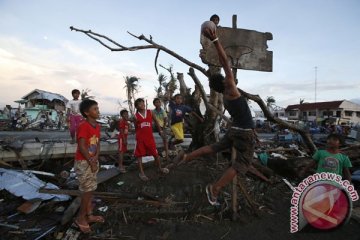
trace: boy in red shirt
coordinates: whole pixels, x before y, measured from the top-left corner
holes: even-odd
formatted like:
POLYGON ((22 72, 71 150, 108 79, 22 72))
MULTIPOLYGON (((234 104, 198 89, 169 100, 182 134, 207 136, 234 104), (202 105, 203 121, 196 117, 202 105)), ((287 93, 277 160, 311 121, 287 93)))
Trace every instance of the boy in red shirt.
POLYGON ((82 192, 80 210, 76 219, 75 222, 83 233, 88 233, 92 231, 88 223, 95 222, 104 222, 104 218, 101 216, 96 216, 92 214, 92 203, 93 191, 95 191, 97 187, 97 173, 99 169, 99 165, 98 158, 100 150, 100 146, 99 142, 100 136, 100 126, 96 121, 99 117, 99 109, 96 101, 90 99, 86 99, 81 102, 79 109, 81 113, 85 119, 85 120, 81 122, 77 130, 77 141, 78 145, 76 150, 74 168, 79 181, 79 190, 82 192))
POLYGON ((125 108, 124 110, 121 110, 120 113, 121 119, 120 119, 118 128, 119 128, 118 142, 119 146, 119 155, 118 166, 121 173, 127 173, 123 164, 124 154, 125 153, 127 152, 127 142, 129 126, 129 122, 128 124, 129 118, 128 112, 125 108))
POLYGON ((135 101, 135 107, 137 111, 134 118, 136 135, 136 146, 134 154, 137 159, 140 173, 139 174, 140 179, 144 181, 148 181, 149 179, 145 174, 143 168, 142 161, 142 157, 150 155, 154 157, 156 166, 159 168, 159 172, 166 174, 170 171, 166 168, 161 168, 160 158, 157 151, 152 129, 152 121, 154 121, 161 137, 164 134, 156 118, 152 114, 151 110, 145 109, 145 103, 143 99, 140 98, 135 101))

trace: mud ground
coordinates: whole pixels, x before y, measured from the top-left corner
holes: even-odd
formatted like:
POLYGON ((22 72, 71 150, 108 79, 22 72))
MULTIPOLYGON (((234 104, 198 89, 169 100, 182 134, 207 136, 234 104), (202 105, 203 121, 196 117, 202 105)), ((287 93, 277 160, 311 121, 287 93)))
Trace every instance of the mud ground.
MULTIPOLYGON (((227 161, 218 162, 207 159, 197 160, 172 170, 167 176, 159 175, 152 164, 147 164, 145 171, 152 181, 144 183, 138 177, 138 172, 135 166, 130 166, 126 174, 119 175, 99 185, 97 191, 104 192, 136 194, 142 192, 152 196, 153 200, 165 201, 172 204, 165 207, 153 206, 149 204, 138 204, 126 202, 116 199, 97 197, 94 202, 96 213, 102 215, 107 219, 104 224, 92 224, 93 233, 89 234, 80 234, 76 239, 176 239, 260 239, 264 240, 271 239, 298 239, 315 240, 342 239, 351 240, 360 239, 360 223, 352 218, 347 224, 331 231, 321 231, 308 226, 296 233, 290 233, 289 212, 290 206, 291 190, 282 182, 280 177, 275 178, 273 184, 266 183, 251 174, 242 179, 250 195, 257 204, 257 209, 253 210, 241 193, 238 194, 239 200, 239 218, 233 222, 230 207, 230 199, 231 187, 226 187, 221 197, 222 206, 216 209, 208 204, 204 190, 207 183, 215 181, 227 166, 227 161), (103 212, 99 211, 99 207, 107 207, 107 211, 103 212)), ((78 231, 71 222, 62 227, 59 223, 63 214, 59 209, 67 207, 70 203, 46 201, 34 212, 27 215, 23 214, 11 216, 16 213, 16 208, 24 202, 23 198, 16 197, 3 190, 0 194, 0 199, 4 199, 0 204, 0 223, 4 222, 21 226, 21 229, 33 229, 40 228, 41 231, 24 233, 19 230, 0 227, 0 239, 36 239, 40 233, 55 226, 52 232, 40 239, 55 239, 65 235, 67 231, 78 231)), ((58 167, 63 165, 56 163, 58 167)), ((138 200, 148 200, 142 198, 138 200)))

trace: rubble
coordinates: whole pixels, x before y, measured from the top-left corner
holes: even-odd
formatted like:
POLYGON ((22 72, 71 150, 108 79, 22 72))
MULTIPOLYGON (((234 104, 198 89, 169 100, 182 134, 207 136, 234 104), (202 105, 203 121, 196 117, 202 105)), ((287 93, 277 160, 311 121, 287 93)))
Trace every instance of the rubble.
POLYGON ((24 173, 24 172, 7 169, 0 168, 0 190, 6 189, 8 191, 17 196, 20 196, 27 200, 35 199, 38 198, 43 200, 47 200, 52 199, 56 201, 66 201, 70 199, 69 196, 64 195, 50 194, 43 194, 38 192, 39 189, 43 187, 53 189, 58 189, 58 187, 51 183, 46 183, 37 178, 35 175, 30 172, 24 173))
MULTIPOLYGON (((300 179, 299 170, 312 161, 311 157, 301 145, 274 141, 264 141, 257 147, 253 165, 245 177, 238 178, 235 188, 228 186, 220 197, 221 207, 215 208, 209 205, 204 192, 206 184, 218 178, 228 163, 229 153, 224 153, 224 159, 211 161, 211 157, 205 157, 173 169, 168 176, 158 175, 152 161, 144 165, 151 181, 144 183, 137 177, 136 163, 131 159, 125 161, 128 172, 122 175, 114 165, 118 157, 113 154, 102 154, 101 159, 102 168, 98 176, 98 189, 94 192, 96 213, 105 217, 106 223, 92 225, 93 232, 88 235, 82 234, 72 221, 80 204, 79 193, 74 175, 71 170, 72 164, 68 157, 59 162, 46 161, 41 169, 24 171, 7 169, 1 170, 1 176, 13 172, 15 177, 6 177, 13 180, 22 176, 25 182, 38 177, 46 180, 37 185, 38 194, 53 196, 67 196, 71 201, 56 202, 51 198, 37 201, 35 196, 23 198, 1 190, 0 198, 5 200, 0 201, 0 234, 8 239, 157 239, 237 239, 240 234, 245 239, 256 239, 259 223, 269 233, 269 238, 277 238, 278 234, 291 238, 288 231, 290 198, 292 193, 291 186, 295 186, 300 179), (44 182, 51 182, 61 188, 51 188, 44 182), (238 204, 233 204, 232 198, 235 192, 238 204), (57 168, 46 167, 49 164, 57 164, 57 168), (239 214, 234 219, 233 211, 239 214)), ((308 231, 298 233, 300 239, 331 239, 335 236, 343 236, 347 240, 347 232, 355 233, 360 228, 356 213, 347 225, 331 233, 323 233, 312 236, 306 235, 308 231)), ((360 145, 343 146, 343 151, 349 154, 354 166, 360 166, 360 145)), ((358 204, 354 203, 354 211, 358 212, 358 204)), ((0 178, 0 185, 5 182, 0 178)), ((9 185, 13 186, 16 182, 9 185)))

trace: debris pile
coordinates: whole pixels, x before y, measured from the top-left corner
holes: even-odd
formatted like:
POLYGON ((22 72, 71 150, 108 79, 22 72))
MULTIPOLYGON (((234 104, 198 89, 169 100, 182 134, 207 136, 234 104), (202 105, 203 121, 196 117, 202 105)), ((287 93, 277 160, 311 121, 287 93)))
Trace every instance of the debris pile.
MULTIPOLYGON (((81 233, 73 222, 74 217, 80 205, 80 193, 77 189, 77 181, 72 169, 71 159, 64 159, 60 161, 47 161, 38 171, 28 170, 0 169, 0 234, 7 239, 186 239, 220 239, 233 238, 240 234, 251 240, 252 235, 240 227, 245 224, 254 233, 261 221, 275 232, 282 228, 284 235, 288 234, 288 214, 292 189, 283 181, 284 177, 293 187, 302 179, 298 174, 301 169, 312 161, 311 157, 301 145, 276 141, 263 141, 257 147, 252 166, 245 176, 237 177, 236 190, 237 204, 232 203, 234 190, 231 186, 225 188, 220 197, 221 206, 215 207, 209 205, 205 195, 205 186, 219 177, 229 165, 230 152, 214 156, 201 158, 173 169, 169 175, 159 175, 155 170, 152 162, 143 164, 151 181, 144 183, 139 179, 136 164, 133 158, 127 158, 125 162, 128 172, 122 175, 113 163, 117 161, 117 155, 103 155, 100 160, 103 167, 98 175, 98 188, 95 192, 94 210, 96 214, 104 216, 105 224, 95 223, 91 226, 93 233, 86 235, 81 233)), ((360 162, 360 145, 353 144, 342 149, 351 159, 354 167, 358 167, 360 162)), ((347 229, 358 229, 358 223, 352 219, 347 229)))

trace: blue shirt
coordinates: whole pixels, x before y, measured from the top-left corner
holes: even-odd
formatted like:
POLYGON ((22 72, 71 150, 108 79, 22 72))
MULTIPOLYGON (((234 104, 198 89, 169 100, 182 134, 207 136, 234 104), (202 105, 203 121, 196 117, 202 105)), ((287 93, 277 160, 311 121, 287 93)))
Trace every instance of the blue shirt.
POLYGON ((254 128, 254 124, 252 118, 251 112, 249 108, 248 104, 246 100, 243 96, 240 96, 240 97, 233 100, 228 100, 224 99, 224 106, 225 108, 229 113, 231 117, 233 122, 233 126, 241 128, 248 129, 254 128))
POLYGON ((176 123, 182 122, 185 114, 188 113, 192 112, 192 108, 186 105, 178 105, 176 104, 172 101, 170 101, 169 106, 171 110, 171 123, 172 125, 176 123))

